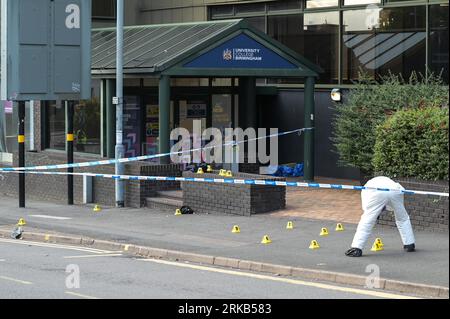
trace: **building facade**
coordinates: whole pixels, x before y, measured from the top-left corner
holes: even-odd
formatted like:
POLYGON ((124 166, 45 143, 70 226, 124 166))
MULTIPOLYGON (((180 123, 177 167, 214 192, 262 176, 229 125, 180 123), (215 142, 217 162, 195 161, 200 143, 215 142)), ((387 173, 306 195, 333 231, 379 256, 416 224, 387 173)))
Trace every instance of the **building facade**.
MULTIPOLYGON (((323 69, 316 83, 316 132, 315 141, 316 175, 341 178, 359 178, 359 170, 338 166, 338 157, 330 140, 335 109, 340 106, 330 100, 330 91, 335 88, 342 88, 344 97, 361 70, 376 78, 392 72, 407 78, 414 72, 425 73, 427 69, 441 74, 448 84, 448 1, 432 0, 409 1, 379 0, 295 0, 273 1, 161 0, 126 0, 125 24, 129 26, 197 22, 234 19, 244 19, 252 26, 277 40, 323 69)), ((183 127, 191 129, 193 118, 215 127, 240 126, 248 120, 239 88, 239 77, 209 77, 172 78, 170 128, 183 127)), ((89 157, 113 157, 114 141, 114 115, 110 99, 114 94, 114 77, 94 74, 91 100, 78 102, 75 108, 74 130, 75 134, 75 151, 89 157)), ((125 98, 124 137, 127 157, 158 153, 158 79, 143 74, 136 76, 127 74, 125 80, 125 98)), ((303 127, 304 78, 257 77, 256 82, 256 107, 254 117, 256 126, 266 128, 276 127, 284 131, 303 127)), ((34 101, 27 104, 26 146, 29 151, 63 153, 65 148, 65 101, 34 101)), ((17 114, 11 102, 2 102, 0 106, 0 163, 12 164, 17 145, 17 114)), ((115 27, 115 0, 94 0, 93 5, 93 18, 94 34, 100 28, 115 27)), ((285 136, 279 140, 279 163, 297 163, 303 160, 303 141, 297 136, 285 136)))

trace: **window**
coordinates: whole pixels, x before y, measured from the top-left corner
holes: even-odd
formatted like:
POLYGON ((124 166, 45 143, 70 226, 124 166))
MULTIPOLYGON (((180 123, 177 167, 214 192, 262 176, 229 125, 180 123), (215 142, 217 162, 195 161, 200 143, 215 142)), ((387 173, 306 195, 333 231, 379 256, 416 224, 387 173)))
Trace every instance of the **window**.
POLYGON ((337 7, 339 4, 339 0, 306 0, 306 8, 313 8, 332 7, 337 7))
POLYGON ((269 3, 268 6, 268 10, 271 11, 291 10, 300 9, 302 1, 298 0, 286 0, 284 1, 277 1, 273 3, 269 3))
POLYGON ((431 5, 429 13, 431 18, 430 19, 430 45, 429 43, 430 51, 430 70, 438 74, 442 72, 443 79, 448 83, 449 81, 448 65, 449 61, 449 48, 448 43, 449 33, 448 29, 449 25, 448 14, 448 4, 444 5, 431 5))
POLYGON ((320 75, 318 83, 325 84, 338 83, 338 56, 339 34, 339 12, 321 12, 319 13, 309 13, 292 15, 274 16, 268 16, 268 31, 269 35, 297 52, 314 63, 319 65, 324 69, 324 73, 320 75))
MULTIPOLYGON (((100 92, 100 81, 93 80, 92 97, 90 100, 77 101, 74 106, 74 151, 95 154, 100 154, 101 149, 100 134, 101 130, 100 119, 100 104, 99 100, 100 92)), ((45 147, 50 149, 65 150, 66 146, 66 101, 47 101, 45 106, 46 122, 46 128, 45 147)))
POLYGON ((46 110, 47 118, 46 129, 46 148, 60 150, 65 150, 65 107, 63 101, 48 101, 45 106, 46 110))
MULTIPOLYGON (((12 153, 18 150, 17 136, 18 132, 18 103, 11 101, 0 101, 0 163, 7 163, 12 164, 12 153)), ((34 122, 32 118, 33 106, 31 102, 27 101, 25 104, 25 146, 26 150, 34 149, 34 145, 31 144, 31 138, 34 127, 34 122)), ((36 106, 38 102, 34 102, 34 106, 36 106)))
POLYGON ((230 16, 234 15, 234 6, 232 5, 227 5, 223 6, 212 6, 210 9, 210 14, 213 19, 218 16, 230 16))
POLYGON ((91 100, 81 101, 75 104, 74 111, 74 149, 76 152, 80 152, 96 154, 100 154, 101 149, 100 110, 100 105, 98 97, 93 97, 91 100))
POLYGON ((245 22, 246 20, 249 24, 251 26, 265 33, 266 31, 266 24, 265 17, 263 16, 259 17, 257 17, 245 18, 245 22))
POLYGON ((371 4, 380 4, 381 2, 381 0, 344 0, 344 5, 348 6, 353 5, 371 4))
POLYGON ((343 12, 343 22, 344 32, 342 40, 343 58, 343 79, 346 84, 358 78, 358 71, 361 69, 376 78, 381 75, 386 75, 390 71, 396 74, 402 74, 403 78, 408 78, 412 71, 425 72, 426 56, 426 50, 425 41, 426 37, 425 20, 425 6, 419 7, 409 7, 382 9, 374 8, 368 10, 352 10, 343 12))
POLYGON ((115 19, 116 17, 116 1, 114 0, 93 0, 92 3, 92 17, 95 18, 100 18, 115 19))
POLYGON ((244 4, 236 5, 235 8, 236 15, 242 14, 255 13, 265 13, 265 4, 263 3, 252 3, 248 4, 244 4))

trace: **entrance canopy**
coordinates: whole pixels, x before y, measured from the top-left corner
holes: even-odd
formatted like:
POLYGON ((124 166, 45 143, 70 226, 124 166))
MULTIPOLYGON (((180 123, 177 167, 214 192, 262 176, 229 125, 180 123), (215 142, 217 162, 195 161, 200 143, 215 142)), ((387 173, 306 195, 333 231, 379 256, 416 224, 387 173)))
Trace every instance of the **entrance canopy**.
MULTIPOLYGON (((304 168, 306 180, 314 180, 314 93, 315 78, 323 71, 318 67, 282 44, 247 24, 244 20, 225 20, 204 22, 126 27, 124 31, 124 74, 129 77, 159 77, 159 134, 158 141, 160 153, 168 153, 170 149, 170 104, 171 96, 170 77, 240 77, 239 83, 245 96, 243 105, 247 120, 246 127, 256 127, 255 79, 272 77, 281 78, 293 77, 298 78, 305 77, 304 100, 304 127, 309 129, 304 132, 304 168)), ((115 77, 116 53, 116 28, 94 29, 92 36, 92 76, 99 78, 115 77)), ((160 160, 168 161, 167 157, 160 160)))
MULTIPOLYGON (((143 76, 156 76, 161 75, 201 77, 218 76, 289 77, 317 77, 321 69, 298 54, 265 34, 251 27, 243 20, 225 20, 204 22, 124 27, 124 73, 128 75, 143 76)), ((116 51, 116 28, 93 29, 92 40, 92 74, 96 77, 107 77, 115 75, 116 51)))

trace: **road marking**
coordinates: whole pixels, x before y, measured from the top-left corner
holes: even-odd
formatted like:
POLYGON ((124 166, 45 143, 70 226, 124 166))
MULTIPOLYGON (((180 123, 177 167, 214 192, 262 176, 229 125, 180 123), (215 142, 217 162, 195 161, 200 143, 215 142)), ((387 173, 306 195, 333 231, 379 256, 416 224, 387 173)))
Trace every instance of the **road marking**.
POLYGON ((73 295, 74 296, 83 298, 88 299, 99 299, 101 298, 86 295, 73 292, 68 291, 64 292, 69 295, 73 295))
POLYGON ((47 215, 29 215, 29 217, 43 218, 47 219, 64 220, 71 220, 72 218, 67 217, 63 217, 47 215))
POLYGON ((33 282, 25 281, 22 280, 11 278, 12 277, 0 276, 0 279, 7 280, 5 281, 10 281, 26 285, 31 285, 32 283, 33 282))
POLYGON ((123 254, 103 254, 101 255, 88 255, 72 256, 68 256, 62 257, 66 259, 82 258, 86 258, 101 257, 110 257, 123 256, 123 254))
POLYGON ((274 277, 266 275, 222 269, 197 265, 153 259, 137 259, 137 260, 150 262, 181 267, 207 271, 220 273, 244 277, 281 282, 290 284, 308 286, 328 290, 333 290, 347 293, 351 293, 376 297, 394 299, 420 299, 415 297, 401 295, 390 293, 361 289, 336 286, 329 284, 318 283, 286 278, 280 277, 274 277))
POLYGON ((7 260, 3 259, 0 259, 0 262, 5 262, 7 260))
POLYGON ((74 246, 64 245, 60 244, 44 243, 34 242, 21 240, 17 240, 0 238, 0 242, 27 245, 42 247, 53 248, 72 250, 87 252, 98 254, 118 253, 114 251, 101 250, 93 248, 74 246))

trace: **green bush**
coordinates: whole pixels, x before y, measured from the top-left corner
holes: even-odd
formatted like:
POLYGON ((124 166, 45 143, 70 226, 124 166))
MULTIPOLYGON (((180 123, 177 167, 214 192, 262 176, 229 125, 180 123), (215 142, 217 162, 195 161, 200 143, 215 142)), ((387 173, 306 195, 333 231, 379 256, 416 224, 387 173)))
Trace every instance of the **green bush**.
POLYGON ((403 110, 396 113, 392 116, 382 125, 377 128, 376 140, 374 152, 373 163, 376 172, 391 177, 417 177, 422 179, 431 180, 448 179, 449 175, 449 140, 448 136, 449 130, 449 112, 448 108, 430 107, 432 108, 424 108, 403 110))
POLYGON ((341 165, 359 168, 365 175, 374 173, 373 161, 376 127, 384 123, 387 117, 404 108, 433 107, 448 105, 448 86, 444 85, 440 76, 431 74, 424 76, 413 73, 409 79, 405 80, 399 76, 391 74, 378 81, 373 80, 364 73, 360 73, 359 79, 354 88, 350 92, 344 103, 336 105, 336 116, 333 122, 333 135, 331 139, 339 155, 339 161, 341 165))

